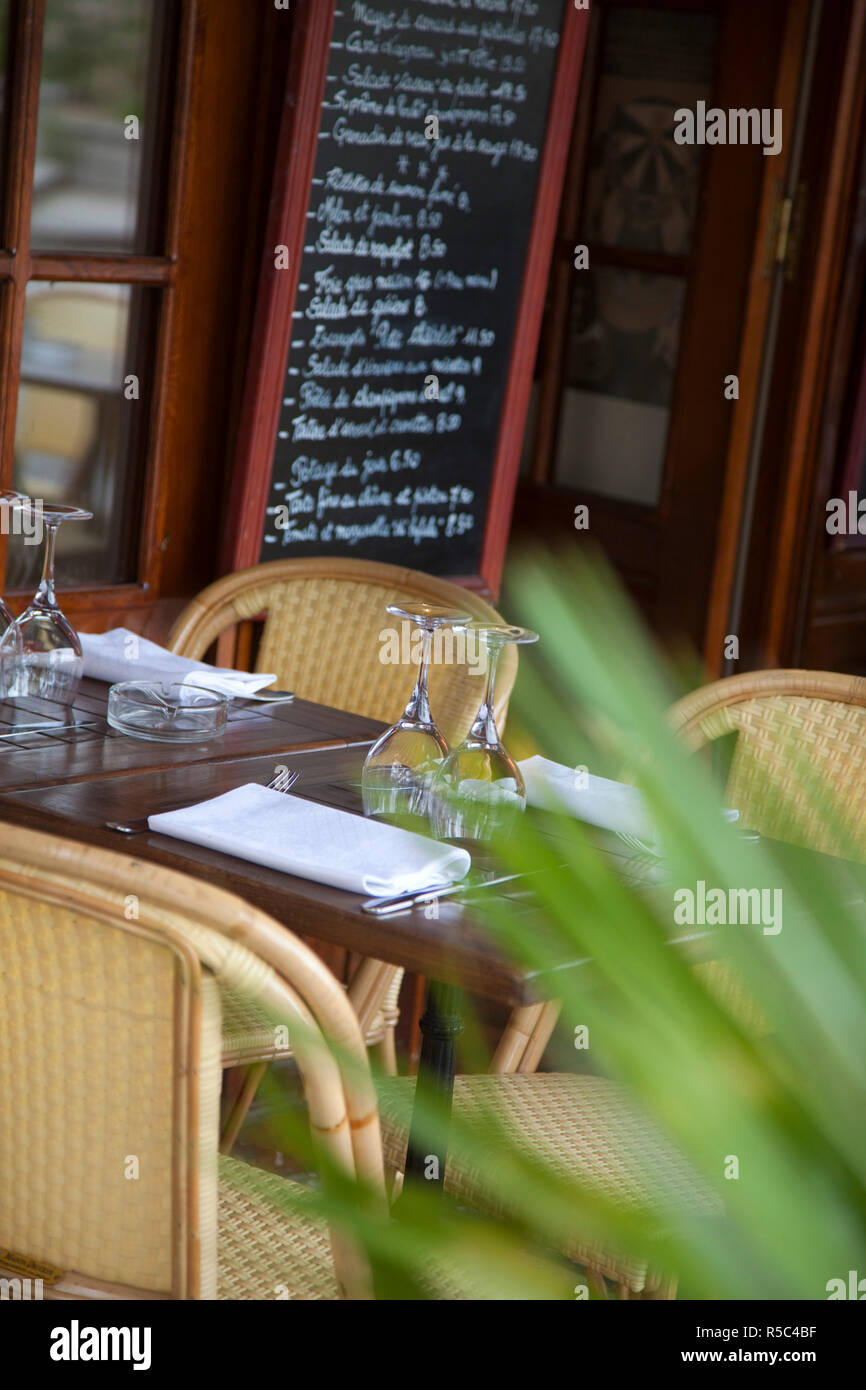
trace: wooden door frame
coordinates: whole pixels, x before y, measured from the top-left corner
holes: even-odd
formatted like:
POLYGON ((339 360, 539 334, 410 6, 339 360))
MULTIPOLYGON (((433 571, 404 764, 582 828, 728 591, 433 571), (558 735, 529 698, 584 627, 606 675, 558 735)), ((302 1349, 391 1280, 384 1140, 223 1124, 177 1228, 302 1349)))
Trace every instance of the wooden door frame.
MULTIPOLYGON (((599 544, 617 567, 647 617, 665 632, 689 631, 699 649, 703 640, 712 581, 712 557, 723 485, 725 445, 732 423, 732 403, 723 398, 724 377, 735 370, 741 347, 743 319, 728 312, 731 301, 745 305, 749 288, 753 238, 758 232, 765 167, 779 162, 741 148, 719 146, 706 151, 692 246, 678 273, 691 275, 683 313, 672 405, 685 398, 702 403, 688 437, 672 412, 659 500, 654 507, 537 481, 544 473, 536 457, 532 480, 521 483, 518 512, 562 546, 575 543, 574 505, 587 504, 590 518, 588 540, 599 544), (724 299, 715 290, 711 267, 724 263, 730 291, 724 299)), ((712 103, 724 107, 771 105, 783 20, 790 0, 755 9, 747 0, 723 0, 718 9, 720 22, 712 103), (755 37, 744 51, 741 36, 748 31, 755 37)), ((659 0, 646 8, 711 9, 687 0, 681 6, 659 0)), ((559 238, 573 236, 575 228, 562 222, 559 238)), ((581 190, 572 188, 571 207, 579 206, 581 190)), ((540 426, 551 440, 549 421, 540 426)), ((563 318, 554 303, 552 313, 563 318)))
MULTIPOLYGON (((780 495, 771 539, 773 563, 767 566, 766 591, 760 595, 764 610, 751 636, 753 652, 750 662, 769 667, 796 664, 801 660, 813 575, 825 539, 820 486, 832 477, 837 442, 839 403, 839 327, 845 322, 846 265, 866 101, 866 0, 851 0, 839 95, 829 132, 830 151, 798 335, 803 346, 783 406, 790 420, 774 476, 780 495)), ((754 419, 754 392, 740 402, 728 462, 720 538, 704 657, 709 675, 720 675, 724 641, 728 628, 734 564, 740 534, 746 471, 754 419)), ((764 348, 769 284, 760 278, 760 240, 756 252, 741 381, 755 382, 764 348)), ((796 68, 794 39, 781 76, 790 91, 796 68)), ((791 33, 797 29, 795 9, 799 0, 792 0, 791 33)), ((762 472, 770 464, 762 458, 762 472)))
MULTIPOLYGON (((768 161, 762 188, 757 233, 754 243, 740 355, 736 366, 740 395, 734 406, 704 644, 704 662, 708 677, 717 678, 722 672, 736 570, 741 519, 745 497, 750 453, 758 406, 762 362, 772 300, 774 276, 784 273, 777 260, 781 194, 789 179, 791 147, 783 146, 783 162, 768 161)), ((799 91, 808 22, 810 0, 790 0, 773 105, 783 110, 783 129, 790 129, 799 91)))
POLYGON ((862 673, 866 666, 862 620, 866 602, 866 538, 858 536, 830 537, 826 530, 826 500, 832 496, 847 497, 849 489, 860 492, 866 448, 866 329, 861 321, 866 285, 866 126, 861 131, 858 191, 852 195, 850 236, 842 285, 823 418, 812 514, 806 534, 811 541, 798 600, 791 652, 785 663, 862 673))
POLYGON ((820 228, 817 254, 806 319, 804 352, 793 409, 793 425, 781 512, 776 564, 768 600, 768 618, 764 640, 767 665, 786 664, 796 658, 801 645, 818 545, 826 544, 824 501, 818 494, 822 470, 822 432, 825 427, 825 409, 832 380, 834 354, 859 168, 859 154, 866 111, 866 0, 853 0, 841 87, 832 136, 830 166, 820 228))

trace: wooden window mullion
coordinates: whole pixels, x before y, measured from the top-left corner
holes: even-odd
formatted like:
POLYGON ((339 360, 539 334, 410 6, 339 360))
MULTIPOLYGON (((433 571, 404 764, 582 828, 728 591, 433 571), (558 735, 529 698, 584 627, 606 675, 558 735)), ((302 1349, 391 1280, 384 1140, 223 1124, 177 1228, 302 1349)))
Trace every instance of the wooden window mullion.
POLYGON ((174 278, 174 264, 165 257, 124 254, 85 253, 65 254, 58 252, 36 252, 30 259, 28 280, 67 281, 87 283, 134 284, 149 286, 162 286, 172 283, 174 278))
POLYGON ((5 267, 0 261, 0 274, 5 273, 0 321, 0 478, 3 486, 11 486, 14 463, 14 446, 26 286, 30 272, 30 222, 32 205, 45 0, 12 0, 10 23, 10 48, 7 64, 8 99, 3 199, 3 244, 5 267))
POLYGON ((8 91, 6 152, 3 220, 3 245, 25 269, 25 279, 30 245, 30 230, 42 59, 42 47, 45 13, 45 0, 12 0, 10 11, 10 48, 7 64, 8 91))
POLYGON ((592 11, 584 63, 585 78, 580 88, 560 211, 557 241, 554 252, 547 321, 542 334, 542 358, 538 384, 538 400, 530 466, 531 482, 544 485, 552 482, 555 450, 559 431, 560 409, 564 386, 569 327, 574 286, 573 254, 598 84, 603 12, 592 11))
POLYGON ((152 384, 146 446, 143 461, 143 513, 137 560, 138 575, 142 583, 157 591, 160 587, 164 538, 166 531, 167 493, 165 473, 161 466, 165 436, 165 408, 173 343, 175 338, 177 299, 175 284, 175 273, 178 257, 187 154, 189 141, 197 30, 201 21, 200 0, 182 0, 175 72, 175 90, 172 105, 172 144, 167 173, 167 200, 165 206, 164 245, 166 261, 170 272, 159 308, 153 362, 154 379, 152 384))

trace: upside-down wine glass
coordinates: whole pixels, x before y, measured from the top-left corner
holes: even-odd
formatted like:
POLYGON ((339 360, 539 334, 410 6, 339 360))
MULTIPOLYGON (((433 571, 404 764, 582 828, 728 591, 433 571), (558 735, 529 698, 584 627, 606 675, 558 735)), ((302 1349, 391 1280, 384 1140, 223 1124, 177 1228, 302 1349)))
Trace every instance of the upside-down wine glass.
MULTIPOLYGON (((28 499, 22 494, 16 491, 3 489, 0 493, 0 530, 7 535, 11 529, 8 518, 13 511, 27 503, 28 499)), ((15 619, 0 594, 0 641, 12 627, 15 619)), ((20 648, 20 642, 16 633, 10 637, 11 655, 14 659, 20 648)), ((0 695, 2 695, 3 687, 2 667, 0 667, 0 695)))
MULTIPOLYGON (((11 510, 25 500, 22 494, 11 490, 0 490, 0 518, 3 524, 0 528, 2 532, 8 534, 10 528, 7 519, 11 510)), ((0 639, 12 623, 13 617, 0 594, 0 639)))
POLYGON ((502 744, 495 724, 494 700, 497 665, 503 648, 509 644, 526 644, 538 641, 538 634, 524 628, 505 625, 472 624, 465 632, 474 634, 485 650, 487 663, 486 691, 476 717, 466 738, 438 767, 434 781, 431 810, 434 832, 441 839, 483 840, 495 833, 502 833, 526 807, 526 790, 521 772, 502 744))
POLYGON ((74 697, 83 671, 82 647, 76 632, 57 604, 55 590, 55 552, 56 538, 60 525, 67 521, 91 519, 93 514, 78 507, 57 503, 39 503, 39 509, 45 531, 45 547, 41 578, 35 594, 29 605, 0 638, 0 697, 40 696, 61 703, 70 703, 74 697))
POLYGON ((423 634, 418 675, 413 692, 401 717, 371 748, 362 770, 362 794, 365 814, 403 817, 425 817, 429 810, 431 786, 436 768, 448 753, 448 744, 432 720, 427 687, 428 672, 434 634, 438 629, 466 624, 470 615, 436 605, 420 602, 408 607, 388 604, 387 613, 415 624, 423 634))

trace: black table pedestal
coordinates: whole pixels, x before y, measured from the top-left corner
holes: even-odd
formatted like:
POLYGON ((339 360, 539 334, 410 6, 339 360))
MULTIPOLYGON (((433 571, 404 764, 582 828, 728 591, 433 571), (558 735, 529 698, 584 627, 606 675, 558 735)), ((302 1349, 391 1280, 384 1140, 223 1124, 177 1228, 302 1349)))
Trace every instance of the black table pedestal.
POLYGON ((422 1180, 443 1191, 447 1153, 447 1122, 450 1116, 456 1063, 457 1041, 464 1028, 460 1012, 460 992, 457 987, 429 981, 425 1012, 420 1021, 422 1044, 416 1088, 415 1108, 410 1131, 406 1167, 406 1180, 422 1180), (431 1107, 439 1117, 434 1139, 424 1137, 424 1116, 431 1107))

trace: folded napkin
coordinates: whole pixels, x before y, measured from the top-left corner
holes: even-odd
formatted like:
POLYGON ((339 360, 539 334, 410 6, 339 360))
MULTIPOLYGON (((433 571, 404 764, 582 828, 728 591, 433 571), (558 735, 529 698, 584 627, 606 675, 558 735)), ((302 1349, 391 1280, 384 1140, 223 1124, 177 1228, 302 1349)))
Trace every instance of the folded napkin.
POLYGON ((528 804, 554 811, 568 811, 580 819, 603 828, 649 840, 653 833, 642 793, 633 786, 573 769, 539 756, 534 756, 518 764, 525 779, 528 804))
POLYGON ((470 866, 470 856, 466 851, 387 824, 250 783, 208 801, 181 810, 151 815, 147 823, 152 830, 269 867, 356 893, 385 896, 445 886, 464 877, 470 866))
POLYGON ((215 690, 233 698, 243 698, 273 683, 277 679, 274 674, 256 674, 220 668, 179 656, 154 643, 122 627, 100 634, 80 633, 84 663, 83 675, 111 683, 134 680, 167 687, 178 683, 215 690))
MULTIPOLYGON (((639 789, 625 783, 593 775, 538 756, 533 756, 519 764, 525 782, 528 803, 543 809, 570 812, 581 820, 621 834, 628 834, 652 843, 656 838, 644 798, 639 789)), ((730 822, 739 819, 738 810, 727 809, 722 812, 723 819, 730 822)))

